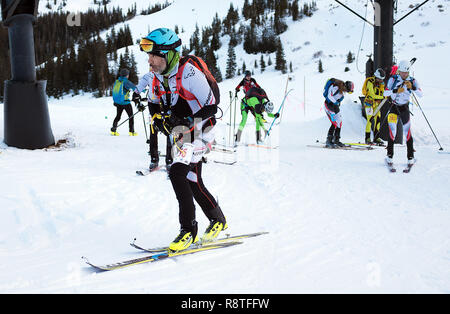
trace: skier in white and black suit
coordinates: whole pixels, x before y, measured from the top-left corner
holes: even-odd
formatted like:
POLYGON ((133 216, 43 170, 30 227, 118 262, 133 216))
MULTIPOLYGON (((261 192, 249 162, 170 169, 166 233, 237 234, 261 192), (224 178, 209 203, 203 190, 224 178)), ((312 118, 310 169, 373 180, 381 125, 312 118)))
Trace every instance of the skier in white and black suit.
POLYGON ((214 139, 215 115, 219 98, 218 90, 211 87, 206 73, 190 62, 185 62, 186 58, 180 59, 181 41, 174 31, 164 28, 160 28, 153 31, 141 40, 140 44, 141 50, 148 53, 149 61, 152 71, 144 75, 139 82, 135 91, 134 97, 138 98, 140 93, 148 86, 150 87, 149 98, 151 102, 158 103, 162 99, 165 105, 171 108, 170 118, 159 121, 160 128, 167 136, 183 134, 183 139, 174 143, 173 156, 173 163, 169 171, 169 176, 179 204, 179 219, 181 226, 180 234, 176 238, 168 247, 173 251, 179 251, 185 249, 198 240, 197 232, 198 228, 195 213, 194 197, 211 223, 202 237, 202 241, 209 241, 213 239, 223 230, 227 228, 226 220, 216 200, 206 188, 201 177, 203 156, 214 139))
POLYGON ((397 120, 399 116, 403 125, 403 131, 406 139, 407 147, 407 153, 408 163, 414 163, 414 157, 413 138, 411 134, 410 124, 411 126, 410 118, 409 103, 412 91, 418 96, 422 98, 422 91, 417 81, 409 75, 409 69, 410 63, 407 61, 400 61, 398 68, 398 73, 389 78, 389 79, 384 92, 384 96, 390 97, 391 107, 387 118, 389 127, 389 137, 387 149, 387 161, 392 163, 392 159, 394 152, 394 142, 397 131, 397 120))

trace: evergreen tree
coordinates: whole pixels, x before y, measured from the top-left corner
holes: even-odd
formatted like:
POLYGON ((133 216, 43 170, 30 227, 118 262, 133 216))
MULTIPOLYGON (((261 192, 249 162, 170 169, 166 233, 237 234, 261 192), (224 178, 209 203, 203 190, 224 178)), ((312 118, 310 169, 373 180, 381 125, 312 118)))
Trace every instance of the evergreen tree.
POLYGON ((278 38, 277 43, 276 57, 275 64, 275 69, 281 71, 283 74, 286 73, 287 68, 286 63, 284 52, 280 38, 279 40, 278 38))
POLYGON ((211 41, 211 48, 215 51, 219 49, 220 49, 221 46, 219 37, 218 33, 213 33, 211 41))
POLYGON ((293 21, 295 21, 299 20, 300 16, 299 6, 298 4, 298 0, 294 0, 291 6, 291 14, 293 21))
POLYGON ((226 75, 225 74, 226 79, 229 79, 234 77, 235 75, 237 65, 236 62, 236 57, 234 47, 231 45, 229 45, 228 50, 228 58, 227 62, 226 75))
POLYGON ((221 82, 222 80, 222 75, 220 69, 217 65, 217 57, 216 57, 214 52, 211 48, 207 47, 205 53, 205 58, 203 58, 209 69, 212 75, 213 75, 217 82, 221 82))
POLYGON ((230 34, 230 38, 229 45, 230 45, 234 47, 238 45, 238 34, 235 32, 234 27, 231 30, 229 36, 230 34))
POLYGON ((349 51, 347 55, 347 63, 349 63, 349 64, 353 62, 354 61, 354 57, 351 51, 349 51))
POLYGON ((199 54, 198 53, 200 49, 200 37, 199 39, 200 31, 197 23, 195 29, 190 39, 190 52, 195 51, 195 54, 199 54))
POLYGON ((243 6, 242 13, 245 19, 247 19, 251 18, 252 14, 252 7, 249 2, 249 0, 245 0, 243 6))
POLYGON ((223 32, 226 34, 230 34, 233 30, 234 32, 234 25, 238 23, 239 19, 239 13, 236 8, 236 11, 232 3, 230 3, 230 7, 228 11, 227 15, 223 21, 223 32))
POLYGON ((281 13, 277 13, 277 11, 275 11, 273 23, 273 28, 276 34, 278 35, 286 31, 287 27, 286 23, 283 21, 281 13))
POLYGON ((132 51, 131 54, 129 68, 130 71, 129 80, 137 85, 138 80, 139 82, 137 67, 137 63, 135 59, 134 54, 132 51))
POLYGON ((318 68, 319 73, 323 73, 324 71, 321 59, 319 59, 318 68))
POLYGON ((222 30, 222 23, 219 17, 217 11, 213 19, 213 21, 211 27, 213 34, 220 35, 220 34, 222 30))
POLYGON ((265 71, 266 66, 263 55, 261 55, 260 62, 261 73, 265 71))
POLYGON ((250 54, 258 52, 257 51, 257 41, 255 29, 254 25, 251 24, 248 28, 247 26, 244 37, 244 43, 243 47, 246 52, 250 54))

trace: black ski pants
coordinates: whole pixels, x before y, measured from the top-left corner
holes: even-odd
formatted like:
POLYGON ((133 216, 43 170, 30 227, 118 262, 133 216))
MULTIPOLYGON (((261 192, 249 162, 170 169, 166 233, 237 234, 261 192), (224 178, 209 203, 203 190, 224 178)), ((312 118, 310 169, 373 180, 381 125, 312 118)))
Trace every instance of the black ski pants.
MULTIPOLYGON (((150 126, 150 136, 149 145, 151 160, 154 161, 159 161, 158 146, 158 135, 159 131, 158 128, 154 127, 152 132, 152 128, 150 126)), ((166 138, 166 156, 165 158, 166 164, 171 164, 173 160, 172 153, 172 142, 168 136, 166 138)))
POLYGON ((128 116, 128 117, 132 117, 129 120, 129 132, 134 132, 134 121, 133 112, 131 104, 126 105, 122 105, 114 103, 115 108, 116 106, 117 111, 116 116, 113 122, 113 127, 112 125, 111 131, 115 132, 117 128, 118 122, 120 121, 122 113, 125 110, 128 116))
POLYGON ((173 164, 170 169, 169 176, 179 204, 179 221, 181 225, 181 229, 189 231, 193 233, 194 239, 198 231, 197 222, 195 218, 195 210, 194 199, 200 206, 206 217, 210 220, 218 220, 225 223, 225 218, 217 202, 205 186, 202 179, 202 161, 197 163, 188 165, 178 162, 173 164))
POLYGON ((410 159, 414 158, 413 138, 411 134, 411 126, 409 106, 407 104, 399 106, 395 105, 391 105, 391 109, 387 117, 388 121, 389 131, 389 136, 387 148, 387 156, 392 158, 394 154, 394 143, 397 132, 397 120, 398 118, 402 121, 404 136, 406 137, 407 151, 407 158, 410 159))

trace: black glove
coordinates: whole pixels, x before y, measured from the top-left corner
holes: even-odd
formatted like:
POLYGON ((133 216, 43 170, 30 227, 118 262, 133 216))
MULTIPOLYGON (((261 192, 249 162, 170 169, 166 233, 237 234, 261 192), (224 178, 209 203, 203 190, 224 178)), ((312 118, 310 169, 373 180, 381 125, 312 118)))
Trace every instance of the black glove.
POLYGON ((146 106, 142 105, 144 104, 137 103, 137 106, 136 107, 138 111, 142 112, 144 111, 146 106))
POLYGON ((274 114, 274 118, 277 119, 280 115, 278 112, 274 114))
POLYGON ((159 119, 155 120, 159 123, 157 123, 158 129, 165 135, 169 137, 172 131, 172 127, 166 120, 162 120, 159 119))
POLYGON ((172 128, 178 126, 185 126, 191 128, 194 124, 194 119, 191 117, 180 118, 172 114, 169 118, 168 121, 172 128))
POLYGON ((140 103, 141 98, 140 94, 139 94, 135 92, 133 92, 132 99, 133 102, 135 102, 136 106, 140 103))
POLYGON ((239 97, 238 96, 239 89, 236 89, 235 92, 235 97, 239 97))

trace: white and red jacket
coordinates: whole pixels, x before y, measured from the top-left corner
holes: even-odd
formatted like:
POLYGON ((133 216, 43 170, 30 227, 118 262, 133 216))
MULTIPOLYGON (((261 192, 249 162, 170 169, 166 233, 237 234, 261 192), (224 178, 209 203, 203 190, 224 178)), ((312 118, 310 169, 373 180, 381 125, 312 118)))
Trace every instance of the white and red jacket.
POLYGON ((148 98, 150 103, 159 104, 161 99, 166 106, 174 107, 180 103, 180 98, 183 98, 189 106, 190 112, 184 112, 182 116, 193 116, 204 107, 216 104, 216 100, 204 73, 188 62, 186 62, 179 76, 180 79, 177 82, 177 76, 179 65, 175 66, 171 73, 167 76, 168 90, 164 89, 164 76, 153 72, 149 72, 142 77, 136 87, 135 92, 140 93, 148 86, 149 88, 148 98), (180 97, 181 83, 184 95, 180 97))
POLYGON ((417 96, 422 97, 423 94, 419 84, 413 77, 409 76, 404 80, 402 79, 400 75, 394 75, 388 79, 384 93, 384 96, 391 98, 395 104, 400 106, 404 105, 409 104, 410 96, 413 91, 417 96), (405 84, 406 81, 410 81, 412 86, 410 91, 405 84), (398 89, 403 87, 404 91, 399 93, 398 89))

